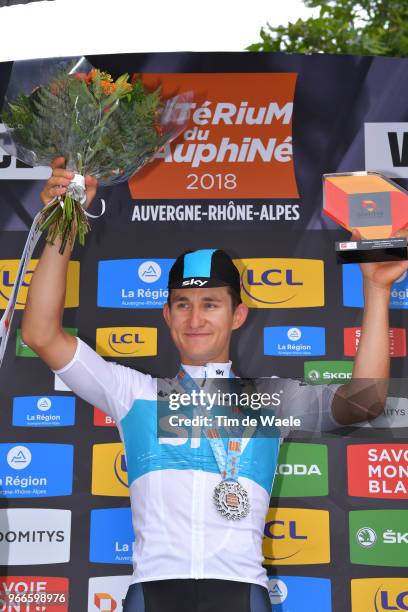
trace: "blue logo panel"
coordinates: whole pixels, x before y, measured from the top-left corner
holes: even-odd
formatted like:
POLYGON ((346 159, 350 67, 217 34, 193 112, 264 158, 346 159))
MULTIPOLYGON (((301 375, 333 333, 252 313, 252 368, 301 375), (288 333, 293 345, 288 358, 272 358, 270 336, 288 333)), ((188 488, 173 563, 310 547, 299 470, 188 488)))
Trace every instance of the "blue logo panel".
POLYGON ((13 398, 13 413, 12 422, 13 426, 32 427, 42 427, 71 426, 75 424, 75 398, 67 396, 26 396, 13 398))
MULTIPOLYGON (((358 264, 348 264, 342 266, 343 274, 343 302, 344 306, 353 307, 364 307, 363 284, 362 274, 358 264)), ((390 308, 395 309, 408 309, 408 274, 404 273, 399 280, 392 284, 391 291, 390 308)))
POLYGON ((114 509, 91 510, 90 544, 90 553, 89 558, 91 562, 100 563, 127 564, 132 564, 133 543, 135 538, 132 525, 131 508, 116 508, 114 509))
POLYGON ((325 347, 325 329, 321 327, 310 327, 276 326, 274 327, 268 327, 264 329, 264 354, 274 356, 320 356, 326 354, 325 347))
POLYGON ((161 308, 167 300, 168 294, 167 287, 169 271, 175 260, 171 259, 157 259, 153 260, 139 259, 129 259, 125 260, 114 260, 100 261, 98 267, 98 282, 97 305, 101 307, 122 308, 161 308))
POLYGON ((274 576, 269 578, 268 589, 273 612, 317 612, 332 612, 331 599, 331 583, 329 579, 292 576, 274 576))
POLYGON ((13 498, 31 498, 72 495, 73 470, 73 446, 62 444, 40 444, 9 443, 0 445, 0 497, 13 498))

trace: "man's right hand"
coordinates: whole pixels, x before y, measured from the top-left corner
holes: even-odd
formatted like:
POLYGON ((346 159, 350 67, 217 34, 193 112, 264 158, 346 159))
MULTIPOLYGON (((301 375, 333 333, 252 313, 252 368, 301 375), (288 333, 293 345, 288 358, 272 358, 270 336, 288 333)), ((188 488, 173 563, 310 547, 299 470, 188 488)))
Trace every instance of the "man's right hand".
MULTIPOLYGON (((75 173, 65 170, 65 161, 64 157, 59 157, 54 159, 51 165, 52 169, 52 174, 46 183, 40 195, 40 199, 45 206, 58 196, 63 196, 66 192, 68 186, 74 176, 75 173)), ((86 201, 85 208, 88 208, 95 196, 97 188, 97 179, 92 176, 88 175, 85 177, 86 197, 86 201)))
MULTIPOLYGON (((24 342, 32 348, 47 365, 53 369, 59 369, 65 366, 72 358, 75 352, 77 344, 76 339, 65 332, 62 325, 66 287, 67 273, 71 251, 70 247, 66 249, 63 255, 59 255, 59 238, 54 245, 46 244, 31 281, 22 320, 22 337, 24 342)), ((74 174, 64 169, 65 161, 63 157, 55 158, 52 164, 52 174, 46 183, 40 195, 42 203, 46 205, 57 196, 64 195, 74 174)), ((85 181, 87 199, 85 207, 90 205, 96 193, 97 181, 94 177, 86 176, 85 181)))

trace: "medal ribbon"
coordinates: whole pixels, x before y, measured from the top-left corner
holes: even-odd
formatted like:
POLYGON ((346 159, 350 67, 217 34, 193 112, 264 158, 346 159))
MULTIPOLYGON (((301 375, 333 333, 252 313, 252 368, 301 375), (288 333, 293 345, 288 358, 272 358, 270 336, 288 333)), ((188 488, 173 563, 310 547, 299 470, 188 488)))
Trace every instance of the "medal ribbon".
MULTIPOLYGON (((224 445, 217 428, 213 427, 203 427, 204 431, 213 453, 223 480, 231 480, 238 481, 240 459, 242 452, 242 439, 238 438, 232 438, 228 439, 227 450, 226 452, 224 445)), ((177 375, 177 380, 186 392, 190 392, 193 390, 199 390, 198 386, 187 372, 182 367, 177 375)), ((234 378, 234 374, 230 374, 230 378, 234 378)))

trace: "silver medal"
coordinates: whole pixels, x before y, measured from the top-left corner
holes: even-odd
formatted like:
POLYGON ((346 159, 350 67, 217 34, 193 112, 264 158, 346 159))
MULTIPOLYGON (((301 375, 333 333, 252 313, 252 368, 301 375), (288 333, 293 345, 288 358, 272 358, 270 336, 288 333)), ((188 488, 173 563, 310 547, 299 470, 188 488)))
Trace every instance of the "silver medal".
POLYGON ((238 520, 245 517, 249 513, 250 505, 248 494, 244 487, 241 486, 237 481, 231 480, 223 480, 214 488, 213 500, 218 511, 227 519, 238 520))

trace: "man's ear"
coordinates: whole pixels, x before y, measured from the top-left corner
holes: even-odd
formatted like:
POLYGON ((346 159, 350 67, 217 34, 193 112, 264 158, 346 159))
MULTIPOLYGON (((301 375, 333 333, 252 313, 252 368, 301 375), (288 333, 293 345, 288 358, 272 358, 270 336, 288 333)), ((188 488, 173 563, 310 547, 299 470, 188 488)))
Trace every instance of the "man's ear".
POLYGON ((232 329, 234 330, 240 328, 245 322, 247 318, 249 310, 247 305, 240 303, 236 308, 233 315, 233 322, 232 329))
POLYGON ((163 316, 168 327, 170 327, 170 307, 168 303, 166 302, 163 306, 163 316))

